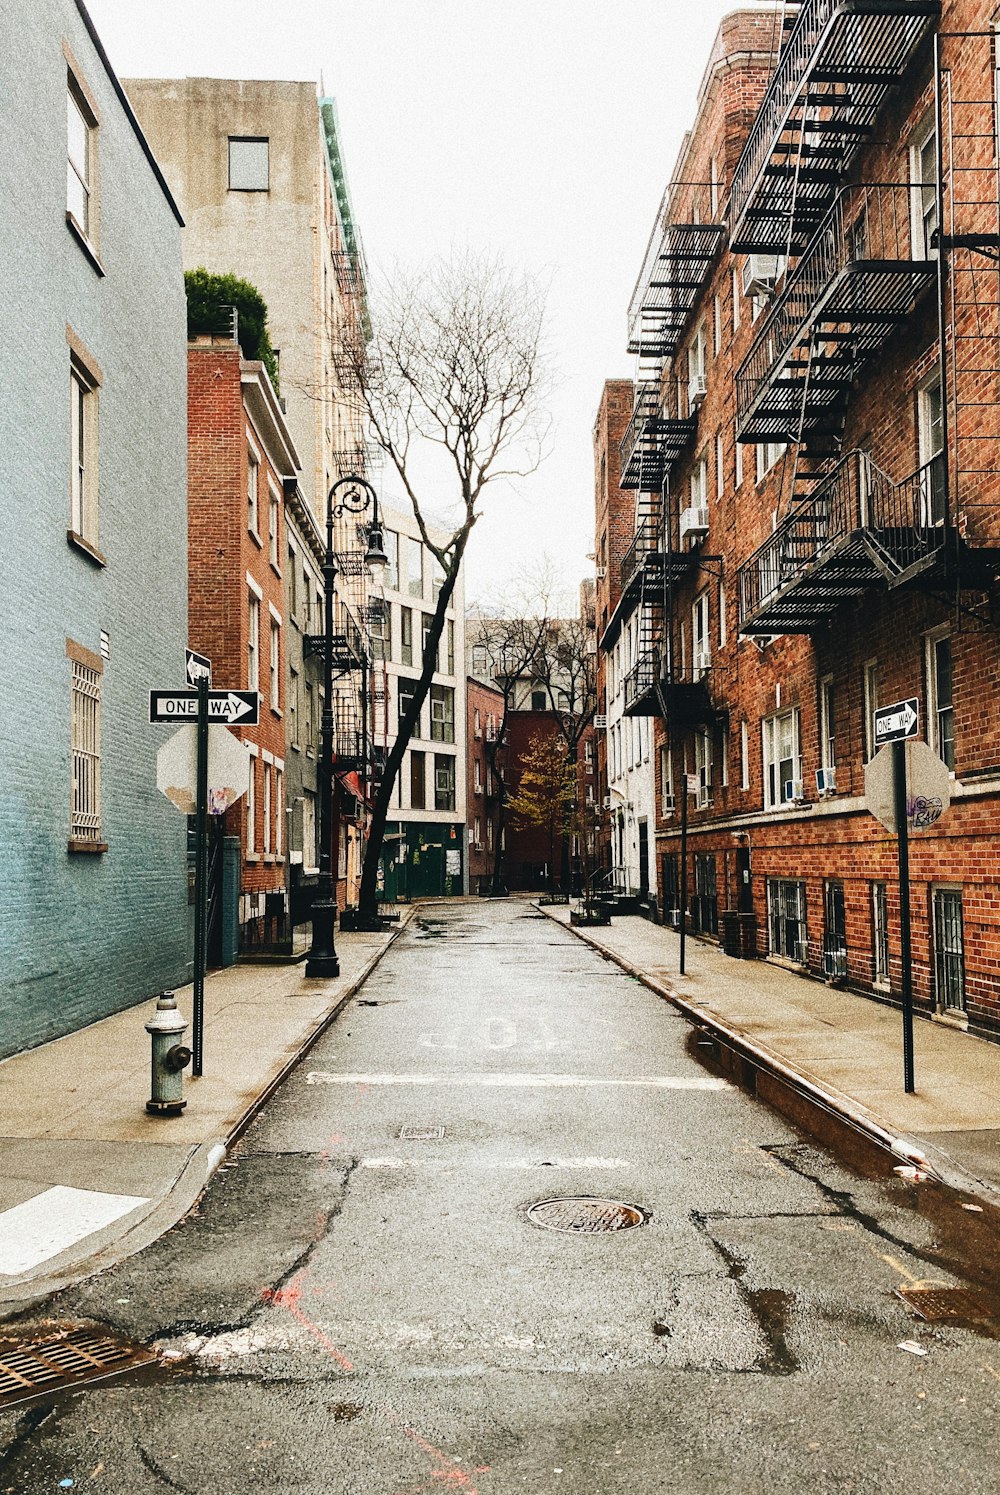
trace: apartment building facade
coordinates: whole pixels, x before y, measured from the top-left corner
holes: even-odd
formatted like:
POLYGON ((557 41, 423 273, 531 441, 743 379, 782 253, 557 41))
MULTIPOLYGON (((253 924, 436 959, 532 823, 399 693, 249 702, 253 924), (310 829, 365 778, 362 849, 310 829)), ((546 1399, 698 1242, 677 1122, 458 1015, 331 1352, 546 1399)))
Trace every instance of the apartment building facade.
POLYGON ((988 827, 996 812, 1000 739, 992 602, 998 565, 997 444, 1000 439, 994 42, 989 8, 969 0, 934 7, 898 0, 870 15, 833 0, 812 0, 790 13, 778 47, 766 45, 766 12, 740 12, 724 21, 631 308, 631 340, 641 364, 633 420, 622 446, 623 485, 639 494, 639 524, 621 573, 623 593, 605 634, 605 649, 638 617, 639 657, 624 681, 625 715, 651 716, 656 725, 660 911, 679 911, 679 794, 689 794, 687 921, 697 931, 883 1000, 898 1000, 901 973, 896 841, 867 810, 864 769, 875 753, 875 709, 916 696, 921 734, 950 774, 951 809, 913 822, 909 884, 915 1000, 925 1015, 994 1036, 1000 1032, 996 985, 998 870, 988 827))
MULTIPOLYGON (((128 80, 127 89, 183 211, 183 266, 237 275, 253 283, 266 301, 271 339, 278 357, 283 414, 301 463, 298 484, 304 503, 324 536, 328 497, 335 482, 350 474, 365 476, 367 457, 358 405, 344 382, 342 345, 363 336, 367 320, 364 253, 351 202, 334 99, 318 97, 314 82, 182 78, 128 80)), ((363 560, 365 543, 354 515, 340 515, 334 528, 337 568, 335 631, 360 641, 365 637, 368 575, 363 560)), ((350 901, 359 880, 364 848, 361 817, 352 812, 338 827, 338 902, 350 901)), ((361 669, 338 681, 338 722, 343 731, 353 731, 364 712, 361 669)), ((315 804, 312 784, 303 782, 301 809, 307 843, 315 804)), ((314 700, 317 749, 320 709, 314 700)), ((341 807, 354 807, 353 797, 341 796, 341 807)), ((307 683, 298 669, 303 697, 307 683)))
POLYGON ((72 0, 41 0, 6 30, 5 164, 12 203, 0 226, 7 280, 1 312, 12 369, 3 400, 1 473, 10 586, 1 605, 9 666, 1 684, 0 747, 6 767, 0 801, 9 844, 0 878, 0 1056, 68 1032, 189 978, 190 940, 184 819, 156 788, 156 756, 164 731, 148 722, 148 690, 183 684, 187 624, 184 307, 178 210, 84 8, 72 0))
POLYGON ((498 798, 501 786, 495 768, 497 739, 504 712, 504 695, 492 684, 468 674, 466 681, 466 788, 469 879, 470 892, 480 892, 491 884, 495 864, 498 798))
MULTIPOLYGON (((468 890, 464 575, 460 572, 448 607, 432 683, 395 787, 383 849, 381 886, 386 900, 458 895, 468 890)), ((435 557, 423 541, 413 512, 388 508, 382 510, 385 546, 389 559, 369 602, 372 655, 370 688, 372 738, 377 762, 384 761, 421 673, 424 646, 442 577, 435 557)), ((434 543, 445 544, 449 536, 431 532, 434 543)))

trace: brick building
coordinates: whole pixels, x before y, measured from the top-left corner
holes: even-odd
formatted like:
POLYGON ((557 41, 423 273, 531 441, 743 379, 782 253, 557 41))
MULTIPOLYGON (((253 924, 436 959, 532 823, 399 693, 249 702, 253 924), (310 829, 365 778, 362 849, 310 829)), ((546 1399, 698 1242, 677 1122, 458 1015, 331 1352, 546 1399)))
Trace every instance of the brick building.
POLYGON ((895 0, 868 16, 834 0, 808 0, 779 29, 767 11, 739 12, 724 20, 631 307, 631 347, 641 360, 633 418, 622 445, 623 486, 638 493, 637 535, 621 569, 622 593, 601 643, 610 656, 623 635, 632 641, 607 690, 622 695, 622 714, 654 718, 661 915, 679 907, 679 793, 691 786, 687 917, 694 929, 886 1001, 901 991, 895 841, 865 807, 865 764, 874 756, 874 709, 914 695, 920 702, 920 733, 951 773, 951 810, 912 837, 910 897, 916 1003, 930 1017, 1000 1035, 1000 885, 995 849, 1000 733, 994 593, 1000 557, 996 477, 1000 419, 996 78, 990 7, 967 0, 940 7, 895 0))
POLYGON ((498 784, 491 747, 496 743, 499 725, 504 715, 504 695, 496 686, 469 675, 466 680, 466 799, 468 819, 468 859, 470 891, 475 892, 488 885, 492 877, 495 859, 498 784))
POLYGON ((0 752, 4 765, 0 810, 6 840, 0 887, 0 1056, 69 1032, 189 979, 190 939, 184 819, 156 788, 156 757, 166 733, 148 721, 148 691, 182 685, 187 625, 185 435, 185 303, 181 270, 180 215, 82 2, 40 0, 5 28, 3 176, 8 207, 0 221, 5 283, 0 315, 9 362, 0 415, 0 471, 8 580, 0 602, 6 662, 0 681, 0 752))
POLYGON ((189 636, 192 647, 212 660, 214 688, 256 690, 260 695, 259 724, 230 728, 250 753, 250 789, 213 828, 215 854, 208 860, 219 869, 210 889, 209 959, 221 962, 232 955, 224 933, 237 925, 240 951, 290 949, 285 768, 300 709, 288 710, 285 653, 289 603, 295 606, 298 588, 289 576, 290 555, 285 521, 286 491, 295 486, 298 458, 274 390, 262 364, 244 359, 237 344, 206 338, 188 350, 189 636), (225 837, 238 849, 238 880, 226 869, 225 837))

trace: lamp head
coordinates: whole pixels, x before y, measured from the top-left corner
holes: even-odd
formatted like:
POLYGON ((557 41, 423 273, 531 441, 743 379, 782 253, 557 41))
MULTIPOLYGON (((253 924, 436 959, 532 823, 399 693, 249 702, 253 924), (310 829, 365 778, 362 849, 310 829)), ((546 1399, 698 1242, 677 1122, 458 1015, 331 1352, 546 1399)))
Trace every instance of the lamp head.
POLYGON ((382 526, 374 521, 368 531, 368 543, 365 557, 365 561, 370 570, 380 570, 388 566, 389 558, 384 547, 384 539, 382 526))

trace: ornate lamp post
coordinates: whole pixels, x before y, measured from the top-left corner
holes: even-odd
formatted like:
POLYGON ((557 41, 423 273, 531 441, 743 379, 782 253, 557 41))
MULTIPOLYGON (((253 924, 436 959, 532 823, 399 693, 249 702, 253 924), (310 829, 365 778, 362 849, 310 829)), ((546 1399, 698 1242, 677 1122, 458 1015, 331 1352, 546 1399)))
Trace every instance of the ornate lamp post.
POLYGON ((319 769, 320 807, 318 892, 312 906, 312 943, 304 972, 311 977, 337 977, 340 970, 335 948, 336 888, 332 863, 334 714, 333 693, 334 621, 334 587, 337 571, 333 540, 335 519, 349 512, 357 514, 372 510, 365 561, 370 568, 382 568, 387 561, 375 490, 364 478, 352 474, 337 480, 329 490, 326 513, 326 545, 323 572, 325 586, 323 649, 324 668, 323 685, 324 690, 319 769))

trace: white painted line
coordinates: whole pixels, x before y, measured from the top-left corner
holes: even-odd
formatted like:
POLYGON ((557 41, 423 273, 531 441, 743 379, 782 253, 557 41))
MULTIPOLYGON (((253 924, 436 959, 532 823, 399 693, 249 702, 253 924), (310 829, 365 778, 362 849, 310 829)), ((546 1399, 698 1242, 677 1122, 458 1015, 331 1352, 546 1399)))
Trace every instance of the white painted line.
POLYGON ((381 1170, 422 1170, 441 1171, 460 1167, 467 1172, 471 1167, 486 1170, 537 1170, 543 1167, 567 1169, 626 1169, 632 1165, 626 1160, 614 1158, 582 1157, 504 1160, 471 1164, 464 1159, 428 1158, 386 1157, 361 1158, 359 1165, 362 1169, 381 1170))
POLYGON ((0 1275, 17 1275, 58 1254, 85 1237, 113 1223, 137 1208, 150 1202, 147 1198, 95 1192, 64 1186, 55 1186, 0 1214, 0 1275))
POLYGON ((649 1088, 670 1090, 715 1091, 729 1088, 729 1082, 721 1078, 656 1076, 623 1078, 566 1074, 498 1073, 423 1073, 419 1074, 339 1073, 311 1071, 306 1074, 306 1083, 312 1085, 405 1086, 464 1085, 485 1088, 583 1088, 596 1086, 649 1088))

